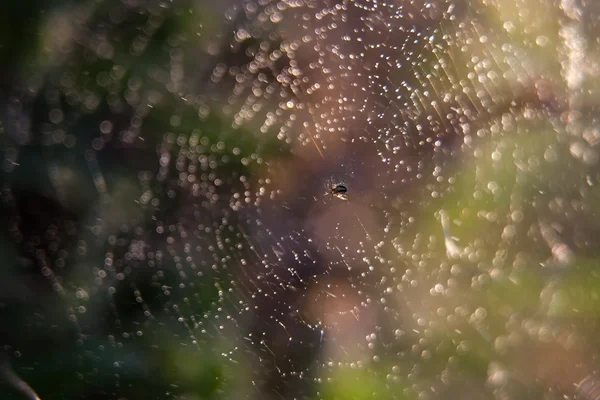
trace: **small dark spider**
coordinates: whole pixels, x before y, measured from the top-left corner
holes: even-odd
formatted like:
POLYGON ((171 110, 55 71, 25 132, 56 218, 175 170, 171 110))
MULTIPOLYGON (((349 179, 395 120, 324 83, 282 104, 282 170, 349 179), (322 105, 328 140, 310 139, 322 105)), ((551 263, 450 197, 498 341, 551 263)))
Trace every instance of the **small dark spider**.
POLYGON ((342 184, 333 184, 330 189, 331 195, 343 200, 347 200, 348 199, 347 192, 348 190, 346 186, 342 184))

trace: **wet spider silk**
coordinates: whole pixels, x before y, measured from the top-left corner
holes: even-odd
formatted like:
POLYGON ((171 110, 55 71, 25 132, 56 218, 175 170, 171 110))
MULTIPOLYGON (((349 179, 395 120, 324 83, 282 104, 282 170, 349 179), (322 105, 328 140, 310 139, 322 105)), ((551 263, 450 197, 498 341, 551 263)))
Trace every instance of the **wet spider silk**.
POLYGON ((525 399, 570 392, 573 382, 595 369, 598 298, 598 143, 599 7, 593 1, 339 1, 238 1, 226 2, 96 1, 1 6, 0 13, 22 28, 16 38, 0 30, 1 77, 2 229, 0 247, 6 267, 0 271, 0 345, 12 364, 5 388, 18 399, 18 386, 26 382, 43 398, 375 398, 435 399, 451 397, 525 399))

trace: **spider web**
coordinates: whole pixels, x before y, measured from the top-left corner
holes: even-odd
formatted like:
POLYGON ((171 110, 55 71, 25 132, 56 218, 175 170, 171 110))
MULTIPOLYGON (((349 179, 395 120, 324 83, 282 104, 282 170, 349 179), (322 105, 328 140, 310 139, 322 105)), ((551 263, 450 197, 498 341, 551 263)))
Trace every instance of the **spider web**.
MULTIPOLYGON (((535 382, 533 365, 519 365, 519 355, 570 332, 569 341, 597 351, 594 335, 598 279, 592 268, 598 254, 597 147, 598 7, 590 1, 376 1, 259 0, 214 5, 209 2, 113 1, 51 4, 46 12, 35 10, 37 32, 27 52, 8 49, 20 69, 7 69, 2 91, 3 249, 7 266, 0 287, 1 342, 11 362, 3 367, 5 379, 15 390, 26 381, 44 398, 446 398, 460 395, 475 398, 530 398, 550 391, 551 384, 535 382), (346 185, 348 201, 331 196, 331 186, 346 185)), ((33 389, 21 387, 22 394, 35 399, 33 389)))

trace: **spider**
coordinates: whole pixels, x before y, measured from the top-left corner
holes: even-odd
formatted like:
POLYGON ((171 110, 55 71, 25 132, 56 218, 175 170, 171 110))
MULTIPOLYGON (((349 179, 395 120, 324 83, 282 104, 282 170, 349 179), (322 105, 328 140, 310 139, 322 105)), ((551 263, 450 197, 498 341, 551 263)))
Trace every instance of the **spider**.
POLYGON ((330 194, 333 196, 338 198, 342 200, 348 200, 347 190, 348 191, 346 184, 338 183, 336 184, 331 184, 329 190, 330 194))

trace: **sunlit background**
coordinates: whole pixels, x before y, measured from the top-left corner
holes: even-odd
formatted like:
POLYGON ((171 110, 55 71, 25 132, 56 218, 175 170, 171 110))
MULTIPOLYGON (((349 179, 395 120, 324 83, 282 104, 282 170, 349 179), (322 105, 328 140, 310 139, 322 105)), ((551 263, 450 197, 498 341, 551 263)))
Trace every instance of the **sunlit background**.
POLYGON ((4 0, 0 5, 0 399, 269 399, 400 399, 572 399, 598 369, 600 345, 600 2, 593 0, 78 0, 4 0))

